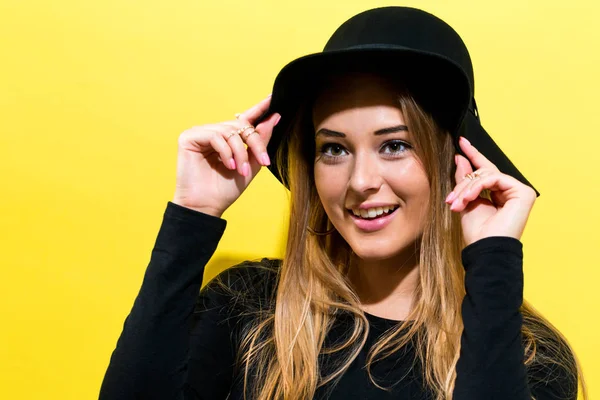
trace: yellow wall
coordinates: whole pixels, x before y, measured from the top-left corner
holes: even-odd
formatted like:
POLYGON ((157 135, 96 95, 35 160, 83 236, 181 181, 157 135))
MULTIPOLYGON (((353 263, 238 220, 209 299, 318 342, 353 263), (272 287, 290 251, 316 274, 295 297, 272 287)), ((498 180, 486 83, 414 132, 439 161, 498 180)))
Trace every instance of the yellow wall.
MULTIPOLYGON (((49 1, 0 0, 0 267, 0 399, 94 399, 125 318, 136 295, 166 206, 173 192, 178 133, 191 126, 227 119, 269 94, 275 74, 288 61, 306 53, 320 50, 333 30, 348 17, 365 9, 395 2, 367 0, 238 1, 76 0, 49 1)), ((598 228, 600 224, 598 162, 600 122, 597 116, 600 62, 600 3, 590 1, 506 0, 501 2, 421 0, 404 2, 434 12, 456 28, 469 46, 475 66, 477 98, 485 127, 541 192, 524 237, 527 297, 567 335, 582 360, 593 398, 600 394, 600 352, 597 344, 600 268, 598 228)), ((266 170, 225 216, 230 224, 205 278, 242 259, 281 255, 286 195, 275 179, 266 170)))

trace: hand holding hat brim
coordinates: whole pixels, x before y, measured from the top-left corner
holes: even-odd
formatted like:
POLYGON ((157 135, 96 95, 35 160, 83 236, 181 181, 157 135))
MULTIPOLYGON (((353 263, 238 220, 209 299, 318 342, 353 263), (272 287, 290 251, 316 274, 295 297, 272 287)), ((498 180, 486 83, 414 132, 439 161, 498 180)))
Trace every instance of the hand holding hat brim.
POLYGON ((505 236, 520 239, 537 196, 535 190, 511 176, 501 172, 495 165, 465 139, 461 138, 459 142, 462 151, 468 158, 461 155, 456 156, 457 167, 455 177, 457 184, 446 200, 451 210, 460 213, 463 232, 467 245, 483 238, 494 236, 505 236), (480 196, 484 190, 489 190, 490 199, 484 198, 480 196), (475 166, 476 172, 472 169, 471 165, 475 166))

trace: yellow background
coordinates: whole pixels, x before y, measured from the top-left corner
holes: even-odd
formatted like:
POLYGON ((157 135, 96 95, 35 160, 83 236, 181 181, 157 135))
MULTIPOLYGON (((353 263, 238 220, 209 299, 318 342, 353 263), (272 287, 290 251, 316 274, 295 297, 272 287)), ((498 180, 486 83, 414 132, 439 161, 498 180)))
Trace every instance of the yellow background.
MULTIPOLYGON (((0 399, 94 399, 125 318, 138 291, 165 208, 173 193, 178 134, 190 126, 230 119, 270 93, 274 76, 285 63, 303 54, 319 51, 336 27, 355 13, 376 6, 399 4, 391 1, 340 0, 260 1, 155 0, 53 1, 0 0, 0 247, 0 318, 0 399)), ((429 11, 450 23, 466 41, 475 64, 476 94, 484 126, 541 193, 523 238, 525 250, 526 297, 569 337, 583 363, 592 399, 600 393, 600 353, 598 339, 600 222, 598 165, 600 144, 598 111, 600 56, 599 3, 585 0, 443 1, 404 1, 429 11)), ((229 226, 205 278, 242 259, 281 255, 285 227, 286 193, 268 171, 263 171, 239 201, 225 214, 229 226)))

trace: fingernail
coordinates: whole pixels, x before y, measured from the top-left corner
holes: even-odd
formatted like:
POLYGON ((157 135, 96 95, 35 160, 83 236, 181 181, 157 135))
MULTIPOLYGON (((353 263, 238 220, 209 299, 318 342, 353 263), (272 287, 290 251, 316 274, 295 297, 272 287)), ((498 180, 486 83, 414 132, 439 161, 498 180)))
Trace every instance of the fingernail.
POLYGON ((454 192, 451 192, 447 197, 445 200, 446 204, 447 203, 451 202, 454 198, 455 194, 454 192))
POLYGON ((242 167, 242 175, 244 176, 248 176, 249 172, 249 166, 248 162, 244 162, 243 166, 242 167))
POLYGON ((458 205, 458 200, 460 199, 457 199, 459 198, 455 199, 452 203, 450 207, 451 210, 454 211, 456 210, 458 205))
POLYGON ((458 159, 459 161, 458 156, 459 155, 456 155, 454 156, 455 164, 458 165, 458 159))
POLYGON ((469 145, 471 145, 471 144, 465 137, 461 136, 460 139, 461 140, 462 140, 469 145))
POLYGON ((263 165, 267 166, 270 165, 270 160, 268 154, 265 152, 261 154, 261 160, 263 164, 263 165))
POLYGON ((265 98, 270 98, 272 95, 272 93, 271 93, 265 98))
POLYGON ((236 164, 234 159, 232 157, 229 161, 230 168, 233 170, 237 169, 236 168, 236 164))
POLYGON ((275 126, 277 125, 281 118, 281 115, 278 115, 275 120, 274 125, 275 126))

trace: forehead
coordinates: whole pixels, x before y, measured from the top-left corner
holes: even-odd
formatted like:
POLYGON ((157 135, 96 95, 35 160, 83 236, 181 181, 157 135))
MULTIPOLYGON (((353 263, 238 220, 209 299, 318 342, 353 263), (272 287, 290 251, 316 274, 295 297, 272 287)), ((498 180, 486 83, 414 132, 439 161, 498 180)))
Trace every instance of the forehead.
POLYGON ((362 120, 368 121, 402 118, 399 106, 399 88, 391 80, 379 75, 367 73, 349 73, 332 79, 322 89, 315 99, 312 110, 312 115, 314 126, 318 126, 324 122, 330 123, 344 121, 354 124, 362 120))

